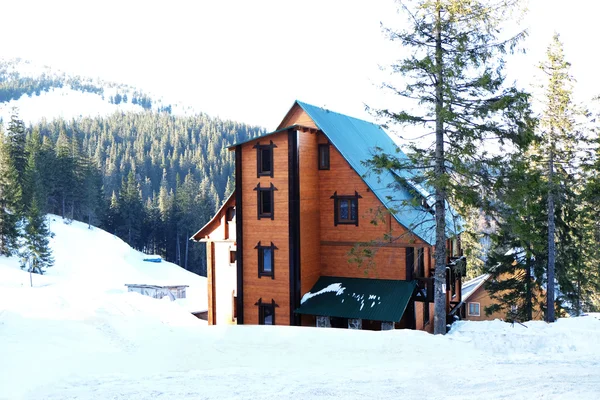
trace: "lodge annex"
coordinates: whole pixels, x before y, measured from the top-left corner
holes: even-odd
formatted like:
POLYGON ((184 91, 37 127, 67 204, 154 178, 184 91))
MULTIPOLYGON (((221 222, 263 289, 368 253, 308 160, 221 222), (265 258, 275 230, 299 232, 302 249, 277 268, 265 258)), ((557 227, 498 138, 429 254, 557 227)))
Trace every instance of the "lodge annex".
MULTIPOLYGON (((430 330, 433 314, 433 265, 434 223, 425 189, 411 181, 405 171, 390 171, 380 174, 371 173, 364 163, 378 149, 389 154, 399 154, 393 141, 378 125, 297 101, 285 116, 275 131, 229 147, 236 155, 236 180, 235 191, 210 222, 198 231, 191 240, 207 242, 209 301, 208 323, 264 324, 349 327, 367 329, 389 329, 400 327, 430 330), (359 263, 349 255, 358 243, 372 251, 372 256, 359 263), (399 176, 405 184, 397 186, 399 176)), ((448 263, 446 284, 447 312, 450 319, 461 299, 461 279, 464 267, 455 221, 448 218, 448 263)))

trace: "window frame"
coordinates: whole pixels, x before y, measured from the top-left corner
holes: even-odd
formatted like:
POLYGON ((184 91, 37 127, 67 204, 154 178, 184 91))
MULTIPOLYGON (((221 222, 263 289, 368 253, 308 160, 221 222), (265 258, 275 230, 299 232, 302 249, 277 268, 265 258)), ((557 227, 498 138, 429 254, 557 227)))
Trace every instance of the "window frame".
POLYGON ((330 198, 334 200, 334 226, 341 225, 352 225, 359 226, 359 203, 358 199, 363 197, 355 191, 355 195, 337 195, 337 190, 330 198), (341 201, 349 201, 349 214, 351 217, 352 209, 352 202, 355 202, 356 214, 356 220, 349 219, 347 220, 341 220, 339 216, 340 212, 340 207, 341 201))
POLYGON ((468 302, 467 305, 467 315, 470 316, 480 317, 481 316, 480 303, 478 302, 468 302), (477 309, 478 313, 477 314, 473 313, 471 313, 471 305, 477 305, 477 309))
POLYGON ((271 182, 269 187, 261 187, 259 182, 258 185, 254 189, 257 193, 257 219, 262 219, 264 218, 274 220, 274 191, 279 190, 271 182), (270 195, 271 211, 272 212, 268 213, 264 212, 263 207, 263 199, 264 198, 260 197, 266 195, 270 195))
POLYGON ((318 147, 318 170, 330 170, 330 144, 326 143, 327 144, 319 144, 318 147), (326 166, 321 163, 322 159, 321 157, 322 151, 325 151, 326 155, 326 166))
POLYGON ((258 265, 258 278, 262 278, 263 276, 268 277, 274 278, 275 262, 274 264, 275 256, 275 252, 278 248, 272 242, 267 246, 262 245, 260 240, 254 248, 257 249, 258 265), (271 271, 264 271, 264 258, 265 257, 264 250, 268 248, 271 252, 271 271))
POLYGON ((276 325, 276 321, 275 316, 276 318, 275 308, 279 307, 275 302, 273 298, 270 303, 263 303, 260 297, 256 304, 254 305, 258 306, 258 325, 276 325), (265 324, 265 309, 270 309, 272 317, 271 324, 265 324))
POLYGON ((274 174, 274 153, 273 149, 278 147, 271 141, 267 144, 262 144, 258 143, 252 147, 257 149, 257 177, 266 176, 273 178, 274 174), (270 171, 263 171, 262 167, 263 153, 264 150, 269 150, 270 164, 270 171))

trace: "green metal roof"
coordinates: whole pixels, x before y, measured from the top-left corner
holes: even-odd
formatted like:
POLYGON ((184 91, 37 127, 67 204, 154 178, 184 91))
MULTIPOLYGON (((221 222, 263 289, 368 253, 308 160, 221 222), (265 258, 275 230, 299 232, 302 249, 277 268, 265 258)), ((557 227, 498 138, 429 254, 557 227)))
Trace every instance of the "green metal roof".
POLYGON ((309 293, 304 294, 299 308, 294 311, 299 314, 348 318, 356 318, 377 321, 388 321, 399 322, 403 315, 416 286, 416 281, 337 277, 321 276, 309 293))

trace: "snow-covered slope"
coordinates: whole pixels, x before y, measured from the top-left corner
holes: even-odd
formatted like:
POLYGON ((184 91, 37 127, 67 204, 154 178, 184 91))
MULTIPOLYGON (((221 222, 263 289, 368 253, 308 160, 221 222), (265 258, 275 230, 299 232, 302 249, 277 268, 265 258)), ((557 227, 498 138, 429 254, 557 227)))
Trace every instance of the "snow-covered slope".
POLYGON ((33 288, 27 293, 36 295, 42 291, 35 289, 46 288, 63 296, 84 293, 89 295, 122 294, 126 292, 125 284, 188 285, 186 301, 180 302, 192 312, 207 310, 206 279, 169 262, 156 263, 143 261, 146 255, 133 249, 119 238, 95 227, 88 229, 87 224, 75 221, 66 224, 60 216, 48 215, 47 219, 51 231, 55 235, 49 240, 55 261, 53 267, 47 269, 44 275, 31 275, 19 269, 17 257, 8 258, 0 256, 0 286, 5 292, 9 288, 29 288, 33 283, 33 288))
POLYGON ((56 234, 52 242, 57 264, 44 276, 34 276, 34 288, 29 287, 29 275, 20 271, 14 260, 0 259, 0 399, 269 399, 542 399, 597 399, 600 392, 600 320, 598 315, 559 320, 551 325, 540 322, 513 325, 499 321, 455 323, 447 336, 435 336, 422 332, 406 330, 378 332, 282 326, 206 326, 175 302, 124 292, 123 283, 130 280, 181 281, 204 288, 205 281, 167 263, 143 263, 141 255, 116 238, 98 229, 90 230, 83 224, 65 225, 59 217, 52 217, 51 228, 56 234))

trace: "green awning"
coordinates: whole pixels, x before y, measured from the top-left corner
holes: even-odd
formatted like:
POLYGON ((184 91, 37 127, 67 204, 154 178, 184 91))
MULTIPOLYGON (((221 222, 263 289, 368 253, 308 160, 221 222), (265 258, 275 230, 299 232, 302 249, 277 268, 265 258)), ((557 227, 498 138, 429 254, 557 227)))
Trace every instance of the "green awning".
POLYGON ((399 322, 402 317, 416 287, 416 281, 336 277, 321 276, 309 293, 304 294, 301 301, 301 306, 294 311, 299 314, 361 319, 377 321, 388 321, 399 322))

